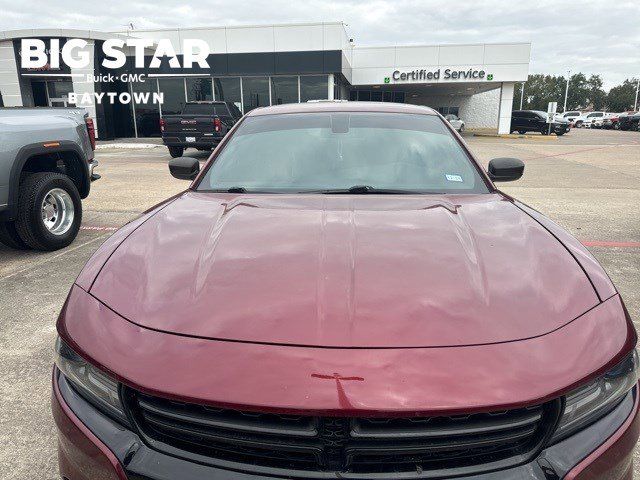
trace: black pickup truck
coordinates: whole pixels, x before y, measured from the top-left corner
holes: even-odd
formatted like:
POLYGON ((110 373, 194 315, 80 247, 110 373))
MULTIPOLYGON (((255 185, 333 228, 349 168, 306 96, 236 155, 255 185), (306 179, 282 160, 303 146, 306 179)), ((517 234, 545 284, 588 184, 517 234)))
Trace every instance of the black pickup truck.
POLYGON ((216 146, 237 121, 241 118, 242 114, 236 105, 230 102, 216 101, 203 101, 201 102, 187 102, 183 110, 180 114, 162 116, 160 121, 163 143, 168 146, 171 157, 181 157, 185 148, 195 148, 199 150, 210 150, 216 146))

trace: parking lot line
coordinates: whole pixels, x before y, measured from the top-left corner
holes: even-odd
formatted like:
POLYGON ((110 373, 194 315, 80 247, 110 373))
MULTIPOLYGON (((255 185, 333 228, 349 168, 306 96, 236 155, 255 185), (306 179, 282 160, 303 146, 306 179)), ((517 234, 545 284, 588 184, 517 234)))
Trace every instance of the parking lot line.
POLYGON ((635 248, 640 248, 640 242, 626 241, 627 242, 609 241, 581 241, 582 244, 588 247, 604 247, 635 248))
POLYGON ((44 256, 41 261, 34 262, 29 265, 28 266, 12 272, 4 276, 0 276, 0 282, 10 278, 33 269, 41 265, 41 264, 48 263, 55 259, 69 254, 88 245, 104 239, 104 235, 100 235, 85 242, 62 250, 58 253, 54 255, 50 256, 44 256))

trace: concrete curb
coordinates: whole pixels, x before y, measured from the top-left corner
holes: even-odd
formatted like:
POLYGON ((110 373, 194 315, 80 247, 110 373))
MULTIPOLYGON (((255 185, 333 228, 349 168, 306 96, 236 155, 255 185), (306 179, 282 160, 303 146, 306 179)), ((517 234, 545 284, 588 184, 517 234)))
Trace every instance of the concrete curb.
POLYGON ((522 135, 518 134, 501 134, 479 133, 474 133, 473 136, 482 137, 502 138, 511 139, 524 139, 547 140, 557 140, 558 136, 553 134, 549 135, 532 135, 526 134, 522 135))
POLYGON ((154 144, 146 143, 107 143, 101 144, 96 145, 96 150, 111 149, 148 149, 162 147, 163 145, 154 144))

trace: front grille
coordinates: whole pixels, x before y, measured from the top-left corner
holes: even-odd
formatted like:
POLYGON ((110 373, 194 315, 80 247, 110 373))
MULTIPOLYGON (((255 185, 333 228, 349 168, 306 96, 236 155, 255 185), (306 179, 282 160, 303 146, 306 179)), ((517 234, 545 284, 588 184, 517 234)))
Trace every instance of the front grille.
POLYGON ((433 417, 371 418, 323 417, 249 412, 178 402, 127 391, 125 396, 127 405, 143 438, 154 448, 169 453, 230 468, 252 471, 287 470, 286 475, 310 477, 329 472, 339 472, 345 477, 376 473, 389 474, 410 474, 428 477, 480 472, 488 469, 505 468, 529 460, 541 447, 558 419, 559 406, 556 402, 519 409, 477 414, 433 417))

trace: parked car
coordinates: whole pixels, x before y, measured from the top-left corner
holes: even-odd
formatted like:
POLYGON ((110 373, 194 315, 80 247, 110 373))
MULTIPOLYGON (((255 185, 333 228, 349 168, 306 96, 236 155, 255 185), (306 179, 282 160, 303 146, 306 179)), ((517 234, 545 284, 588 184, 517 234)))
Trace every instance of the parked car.
POLYGON ((619 129, 619 122, 620 116, 624 116, 624 113, 610 113, 603 118, 601 128, 606 129, 619 129))
POLYGON ((169 152, 172 158, 180 157, 186 148, 195 148, 199 150, 210 150, 217 145, 226 134, 241 117, 241 112, 234 103, 218 101, 204 101, 200 102, 187 102, 182 112, 175 115, 163 115, 160 120, 160 127, 164 144, 168 146, 169 152))
POLYGON ((82 200, 89 195, 90 183, 100 177, 93 172, 98 163, 94 158, 95 140, 95 130, 93 121, 84 109, 76 108, 0 108, 0 242, 14 249, 56 250, 67 246, 74 240, 79 230, 82 216, 82 200))
POLYGON ((583 245, 543 215, 498 190, 493 182, 518 180, 524 171, 524 162, 511 158, 492 159, 487 172, 433 109, 413 105, 354 102, 318 102, 259 108, 247 114, 200 171, 199 160, 181 156, 168 162, 173 177, 192 180, 190 188, 157 206, 109 237, 79 274, 59 317, 52 407, 59 434, 60 476, 75 480, 102 478, 188 479, 341 478, 446 478, 485 479, 618 478, 630 468, 639 430, 636 337, 632 321, 610 279, 583 245))
MULTIPOLYGON (((592 128, 605 128, 605 121, 608 125, 609 123, 608 121, 615 117, 617 118, 618 114, 610 112, 603 112, 603 116, 598 116, 591 119, 590 126, 592 128)), ((611 124, 612 126, 612 121, 611 124)))
POLYGON ((577 111, 570 111, 560 114, 562 119, 566 120, 572 127, 575 123, 575 120, 581 116, 583 112, 577 111))
POLYGON ((551 124, 547 123, 547 113, 542 111, 530 110, 517 110, 512 112, 510 132, 518 131, 521 135, 531 131, 538 132, 546 136, 550 131, 560 136, 570 131, 570 126, 567 120, 554 119, 551 124))
POLYGON ((465 127, 465 123, 458 116, 454 114, 446 114, 445 119, 451 124, 453 128, 459 132, 463 132, 465 127))
POLYGON ((630 113, 624 116, 619 117, 619 129, 627 131, 630 130, 640 130, 640 112, 630 113))
POLYGON ((586 112, 575 120, 575 126, 579 128, 590 128, 594 126, 598 127, 602 125, 602 121, 606 114, 606 112, 600 111, 595 111, 593 112, 586 112))

